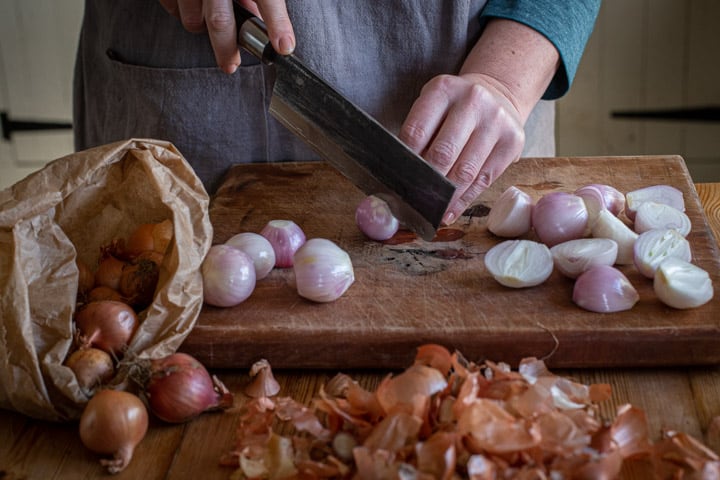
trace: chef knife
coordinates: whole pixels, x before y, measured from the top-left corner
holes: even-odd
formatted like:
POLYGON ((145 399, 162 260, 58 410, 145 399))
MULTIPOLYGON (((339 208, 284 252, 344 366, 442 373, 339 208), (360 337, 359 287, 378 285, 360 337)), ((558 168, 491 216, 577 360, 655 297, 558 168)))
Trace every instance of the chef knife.
POLYGON ((374 119, 323 80, 294 55, 281 55, 275 52, 269 41, 264 23, 233 1, 240 45, 265 64, 274 66, 276 77, 270 103, 270 113, 366 194, 373 194, 385 200, 398 220, 426 240, 432 240, 457 187, 374 119))

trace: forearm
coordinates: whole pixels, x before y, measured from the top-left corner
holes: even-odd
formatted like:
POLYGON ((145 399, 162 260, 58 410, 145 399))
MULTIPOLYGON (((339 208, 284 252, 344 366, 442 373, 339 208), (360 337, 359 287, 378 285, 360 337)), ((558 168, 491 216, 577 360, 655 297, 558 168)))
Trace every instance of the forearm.
POLYGON ((524 124, 535 105, 542 97, 560 64, 560 58, 557 49, 546 37, 529 27, 513 21, 497 18, 488 22, 480 38, 464 62, 460 75, 470 79, 474 76, 481 75, 493 85, 513 103, 524 124))

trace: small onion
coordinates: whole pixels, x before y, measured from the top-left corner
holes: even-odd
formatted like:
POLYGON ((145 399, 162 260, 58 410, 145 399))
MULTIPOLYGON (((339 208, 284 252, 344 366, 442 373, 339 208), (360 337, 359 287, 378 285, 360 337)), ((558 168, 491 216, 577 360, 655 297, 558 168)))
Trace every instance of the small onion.
POLYGON ((126 265, 122 272, 119 289, 120 294, 138 311, 142 310, 152 303, 159 278, 159 266, 156 262, 145 259, 141 259, 134 264, 126 265))
POLYGON ((146 407, 138 397, 128 392, 103 389, 96 393, 88 402, 80 418, 79 427, 80 438, 84 446, 95 453, 114 455, 112 460, 103 459, 99 462, 108 468, 109 472, 115 474, 125 469, 131 460, 136 447, 144 437, 147 431, 149 421, 146 407))
POLYGON ((553 261, 551 252, 547 246, 540 243, 528 240, 506 240, 491 248, 485 255, 484 264, 496 281, 505 286, 513 288, 521 288, 539 285, 549 278, 553 269, 553 261))
POLYGON ((114 355, 119 355, 129 343, 139 324, 138 318, 132 307, 122 302, 107 300, 89 303, 75 313, 76 324, 80 334, 81 347, 95 347, 114 355))
POLYGON ((570 278, 576 278, 583 272, 596 265, 613 265, 617 258, 618 247, 616 241, 605 238, 583 238, 568 241, 554 246, 550 249, 554 262, 555 267, 564 275, 570 278))
POLYGON ((316 302, 332 302, 344 294, 354 281, 354 273, 350 255, 330 240, 319 238, 307 240, 303 246, 299 248, 294 257, 294 271, 297 290, 300 296, 316 302))
POLYGON ((175 353, 163 358, 151 361, 149 376, 144 388, 151 411, 161 420, 171 423, 180 423, 185 422, 207 411, 229 408, 232 404, 234 398, 220 380, 211 376, 202 364, 193 357, 183 353, 175 353))
POLYGON ((629 265, 634 263, 634 253, 633 248, 638 235, 627 225, 620 219, 607 210, 601 210, 591 230, 592 236, 596 238, 606 238, 614 240, 618 246, 618 251, 616 263, 620 265, 629 265))
POLYGON ((121 278, 124 267, 129 264, 122 260, 121 260, 110 254, 105 254, 98 264, 98 267, 95 272, 95 286, 106 286, 119 291, 121 278))
POLYGON ((490 232, 500 237, 505 237, 509 238, 521 236, 529 232, 532 226, 532 212, 533 206, 532 197, 514 186, 510 186, 500 195, 490 211, 487 218, 487 227, 490 232))
POLYGON ((625 212, 627 217, 631 220, 635 220, 635 214, 640 205, 645 202, 650 201, 671 206, 682 212, 686 210, 682 191, 674 187, 667 185, 654 185, 639 189, 626 193, 626 205, 625 212))
POLYGON ((565 241, 582 237, 585 233, 588 223, 588 211, 582 198, 566 192, 551 192, 540 198, 535 205, 532 212, 532 225, 541 242, 548 246, 552 246, 565 241))
POLYGON ((655 294, 662 302, 671 307, 679 309, 696 308, 710 301, 714 295, 713 285, 708 273, 701 268, 691 263, 678 258, 670 257, 660 263, 656 272, 653 285, 655 294))
POLYGON ((252 293, 256 284, 255 267, 252 259, 244 252, 234 247, 227 245, 218 244, 212 246, 203 262, 201 269, 203 280, 203 290, 204 300, 207 304, 219 307, 231 307, 239 304, 247 299, 252 293))
POLYGON ((275 266, 279 268, 293 267, 293 257, 295 253, 306 241, 306 237, 303 231, 298 225, 291 221, 287 220, 271 220, 260 232, 271 244, 274 250, 276 259, 275 266))
POLYGON ((653 278, 659 264, 667 258, 672 257, 676 257, 688 262, 691 260, 691 248, 689 242, 677 230, 671 229, 653 229, 640 234, 634 245, 634 263, 639 272, 647 278, 653 278))
POLYGON ((675 229, 684 237, 690 233, 691 229, 691 222, 688 216, 683 212, 671 206, 659 203, 649 201, 641 204, 638 208, 636 212, 634 224, 634 230, 638 233, 642 233, 654 229, 675 229))
POLYGON ((82 348, 73 352, 65 362, 65 366, 71 369, 75 374, 77 382, 81 389, 86 395, 91 396, 95 389, 111 379, 114 373, 114 366, 112 357, 106 352, 102 350, 94 348, 82 348))
POLYGON ((358 205, 356 209, 355 216, 356 223, 359 229, 369 238, 373 240, 380 241, 386 240, 392 237, 399 230, 399 221, 393 215, 387 202, 378 197, 373 195, 369 195, 362 200, 358 205))
POLYGON ((157 223, 141 224, 132 232, 125 243, 124 253, 130 260, 146 252, 155 252, 161 255, 165 254, 174 234, 173 229, 173 224, 171 220, 167 220, 157 223))
POLYGON ((274 267, 276 261, 273 247, 267 239, 259 234, 251 232, 243 232, 233 236, 225 242, 225 244, 239 249, 247 254, 252 258, 255 268, 256 280, 264 279, 274 267))
POLYGON ((620 270, 608 265, 597 265, 580 275, 576 280, 573 291, 573 302, 580 307, 587 310, 600 313, 608 313, 629 310, 639 301, 639 294, 627 278, 620 270))

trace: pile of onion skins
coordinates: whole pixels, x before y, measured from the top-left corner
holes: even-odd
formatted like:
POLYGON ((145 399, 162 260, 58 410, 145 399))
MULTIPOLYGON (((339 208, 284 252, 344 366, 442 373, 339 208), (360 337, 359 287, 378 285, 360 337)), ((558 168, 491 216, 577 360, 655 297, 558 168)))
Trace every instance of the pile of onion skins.
POLYGON ((64 362, 75 374, 80 388, 89 399, 80 418, 79 432, 82 443, 93 452, 113 457, 99 461, 111 473, 118 473, 128 465, 136 447, 144 437, 149 425, 149 411, 162 421, 173 423, 186 422, 204 412, 232 407, 233 397, 219 379, 211 376, 200 362, 186 354, 177 353, 158 359, 135 359, 125 351, 139 325, 139 313, 152 303, 157 285, 160 267, 173 235, 172 223, 168 220, 159 223, 141 225, 126 239, 116 239, 102 248, 97 268, 92 269, 78 261, 79 274, 78 301, 75 315, 76 347, 64 362))
POLYGON ((458 352, 451 354, 443 347, 427 343, 419 348, 413 365, 397 375, 388 375, 374 391, 366 390, 346 374, 338 374, 323 386, 307 407, 288 397, 255 396, 242 407, 234 448, 221 459, 221 464, 236 468, 234 479, 343 478, 369 479, 392 478, 434 479, 563 478, 581 479, 618 478, 624 466, 630 464, 649 478, 716 478, 720 473, 720 458, 690 435, 668 430, 657 443, 650 440, 645 412, 628 404, 619 407, 614 419, 607 421, 600 417, 599 404, 612 396, 609 384, 585 385, 551 373, 541 359, 523 359, 515 372, 506 364, 487 361, 479 364, 468 361, 458 352), (292 433, 279 434, 283 424, 290 424, 292 433))
POLYGON ((554 269, 575 280, 572 301, 581 308, 598 313, 618 312, 631 309, 639 299, 639 293, 619 267, 635 267, 641 275, 652 281, 655 294, 662 303, 677 309, 696 308, 710 301, 714 294, 712 282, 707 272, 693 263, 690 245, 686 238, 691 230, 691 221, 686 214, 682 191, 668 185, 654 185, 623 193, 609 185, 589 184, 572 192, 550 192, 534 203, 528 194, 513 186, 503 192, 488 215, 487 224, 488 230, 499 237, 514 238, 500 243, 486 253, 485 266, 499 283, 512 288, 521 288, 539 285, 549 278, 554 269), (532 232, 538 239, 521 238, 532 232))

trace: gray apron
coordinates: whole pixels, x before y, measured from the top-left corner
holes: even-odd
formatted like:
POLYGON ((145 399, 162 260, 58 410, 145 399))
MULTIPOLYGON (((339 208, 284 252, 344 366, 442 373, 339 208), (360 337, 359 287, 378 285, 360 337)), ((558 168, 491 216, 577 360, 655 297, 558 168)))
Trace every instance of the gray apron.
MULTIPOLYGON (((236 163, 314 160, 318 157, 267 113, 274 71, 243 51, 241 68, 233 75, 226 75, 217 68, 207 35, 187 33, 176 18, 167 14, 155 0, 87 0, 76 62, 74 96, 74 125, 77 150, 129 138, 153 138, 171 141, 188 160, 210 193, 214 193, 227 169, 236 163)), ((297 54, 330 83, 396 134, 423 85, 436 74, 456 73, 479 34, 478 15, 486 0, 406 1, 375 1, 287 0, 297 39, 297 54)), ((554 103, 541 101, 527 122, 525 156, 554 156, 554 103)))

